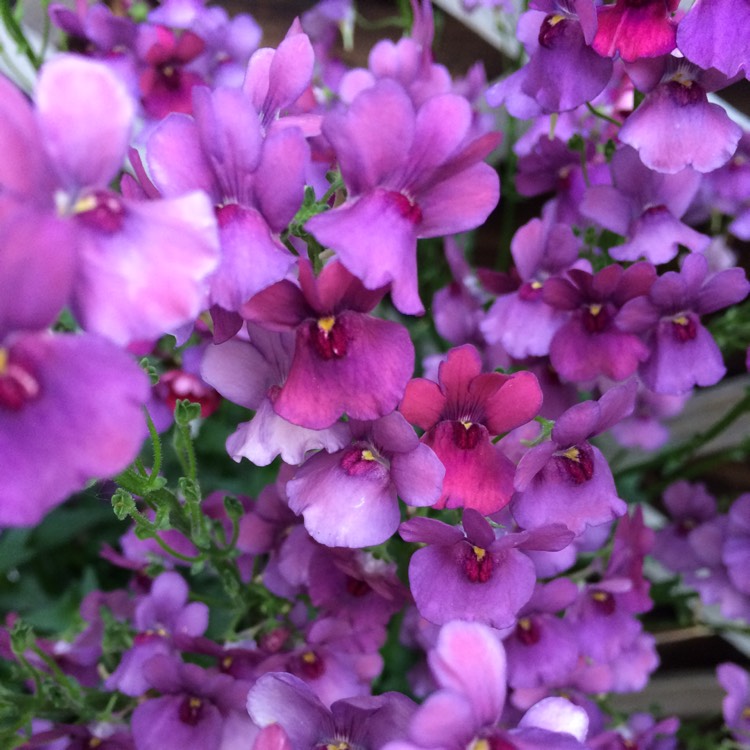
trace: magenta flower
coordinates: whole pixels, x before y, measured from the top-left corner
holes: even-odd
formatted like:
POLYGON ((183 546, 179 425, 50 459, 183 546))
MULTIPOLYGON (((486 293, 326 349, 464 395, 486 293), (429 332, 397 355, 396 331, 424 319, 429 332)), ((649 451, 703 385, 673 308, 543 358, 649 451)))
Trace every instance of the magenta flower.
POLYGON ((349 195, 344 203, 309 220, 306 226, 321 243, 334 250, 343 265, 371 291, 391 283, 394 305, 405 314, 420 314, 424 310, 417 291, 416 242, 418 238, 454 234, 481 225, 499 199, 499 180, 495 171, 481 161, 498 143, 498 134, 490 134, 468 141, 472 124, 472 109, 464 98, 450 94, 434 96, 416 110, 406 91, 392 79, 384 79, 359 94, 346 112, 333 112, 324 119, 323 132, 333 146, 349 195))
POLYGON ((204 51, 205 43, 198 35, 191 31, 175 31, 164 26, 143 24, 139 28, 139 32, 136 44, 140 60, 139 86, 142 106, 147 117, 158 121, 172 112, 189 113, 193 110, 191 92, 193 87, 204 83, 203 78, 196 72, 189 69, 189 64, 204 51))
POLYGON ((296 330, 294 357, 287 377, 274 401, 275 412, 294 424, 313 429, 329 428, 344 413, 357 420, 374 420, 393 411, 401 398, 414 366, 414 350, 407 330, 398 324, 368 315, 385 293, 385 289, 370 291, 338 262, 330 262, 316 279, 309 261, 299 260, 299 286, 286 280, 277 283, 256 295, 243 306, 241 312, 245 318, 273 330, 296 330))
POLYGON ((341 449, 350 438, 348 426, 338 422, 323 430, 313 430, 289 422, 274 411, 274 404, 288 376, 294 353, 294 333, 287 331, 270 331, 248 322, 249 341, 238 337, 217 345, 207 346, 201 366, 201 375, 227 399, 255 411, 253 419, 239 425, 236 431, 227 440, 226 447, 230 457, 239 462, 244 456, 258 466, 268 465, 279 455, 285 463, 297 465, 302 463, 307 452, 322 449, 331 452, 341 449))
POLYGON ((408 385, 400 409, 408 421, 426 431, 422 440, 434 450, 446 469, 443 491, 435 507, 460 507, 473 508, 487 515, 498 511, 509 502, 512 491, 514 466, 489 437, 504 433, 532 419, 539 411, 542 395, 538 382, 530 372, 520 372, 510 376, 497 373, 482 373, 482 363, 478 351, 470 344, 451 350, 438 371, 439 383, 420 378, 414 379, 408 385))
POLYGON ((669 54, 676 47, 676 33, 677 25, 672 16, 679 4, 679 0, 619 0, 613 5, 597 7, 598 28, 592 43, 593 50, 604 56, 612 57, 617 53, 625 62, 634 62, 640 58, 657 56, 669 54))

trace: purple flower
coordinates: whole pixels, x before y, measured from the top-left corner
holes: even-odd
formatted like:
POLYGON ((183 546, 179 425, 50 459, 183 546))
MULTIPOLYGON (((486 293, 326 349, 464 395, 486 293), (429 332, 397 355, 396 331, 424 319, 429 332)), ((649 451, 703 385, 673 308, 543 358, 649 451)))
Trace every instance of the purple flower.
POLYGON ((745 30, 750 27, 750 7, 745 0, 701 0, 693 5, 678 26, 677 41, 679 48, 689 60, 704 69, 715 68, 731 79, 744 69, 746 77, 750 74, 750 51, 745 30))
POLYGON ((394 412, 371 423, 349 421, 354 441, 344 449, 332 454, 320 452, 308 459, 286 486, 290 509, 304 516, 305 526, 312 537, 321 543, 331 547, 365 547, 384 543, 397 529, 400 521, 399 496, 408 504, 418 506, 432 505, 440 496, 445 471, 440 461, 430 448, 422 443, 401 414, 394 412))
POLYGON ((421 439, 434 450, 446 469, 442 494, 435 507, 470 507, 487 514, 500 510, 511 498, 514 466, 490 440, 490 436, 504 433, 528 421, 537 413, 541 403, 541 391, 535 376, 525 371, 510 376, 497 373, 482 373, 482 362, 477 350, 470 344, 451 350, 438 371, 439 384, 422 378, 413 379, 408 385, 400 410, 409 421, 427 432, 421 439))
POLYGON ((134 645, 124 653, 121 662, 106 682, 107 689, 116 689, 128 695, 136 696, 145 692, 150 686, 143 667, 155 654, 174 655, 184 639, 189 640, 203 634, 208 626, 208 607, 200 602, 187 603, 188 593, 187 583, 178 573, 166 572, 155 578, 150 593, 137 604, 133 623, 138 632, 134 640, 134 645))
POLYGON ((434 96, 416 110, 405 90, 392 79, 384 79, 359 94, 346 112, 333 112, 326 117, 322 131, 332 144, 349 194, 345 203, 310 219, 305 226, 321 243, 334 250, 343 265, 369 289, 377 289, 391 283, 393 303, 404 314, 420 314, 424 310, 417 291, 416 238, 453 234, 479 226, 498 202, 500 184, 495 170, 481 161, 499 141, 495 133, 469 140, 472 123, 471 107, 464 98, 450 94, 434 96))
POLYGON ((555 615, 574 602, 578 594, 578 589, 572 581, 560 578, 545 584, 538 584, 530 600, 519 612, 516 627, 504 641, 508 662, 508 684, 514 688, 552 688, 565 686, 578 658, 578 648, 573 629, 568 621, 555 615))
POLYGON ((497 628, 511 627, 519 610, 527 603, 533 593, 536 577, 533 561, 521 550, 528 549, 561 549, 571 542, 574 535, 561 526, 544 527, 531 532, 496 534, 489 522, 474 510, 466 508, 463 515, 463 530, 430 518, 414 518, 401 525, 400 534, 406 541, 426 543, 410 557, 409 576, 412 593, 421 616, 439 625, 457 618, 485 623, 497 628))
POLYGON ((750 494, 743 494, 735 500, 729 511, 725 542, 722 557, 729 577, 734 587, 743 594, 750 595, 750 494))
POLYGON ((666 263, 676 257, 680 244, 695 252, 703 252, 711 240, 678 220, 686 213, 701 184, 701 175, 689 167, 675 174, 665 174, 653 171, 644 166, 633 149, 625 146, 616 152, 611 161, 612 185, 596 185, 587 190, 580 210, 583 215, 596 221, 602 226, 627 238, 626 243, 610 248, 610 256, 619 261, 632 261, 644 258, 654 264, 666 263))
POLYGON ((732 121, 722 107, 708 101, 706 92, 727 84, 727 80, 714 72, 711 76, 682 59, 669 56, 656 62, 642 82, 638 79, 634 82, 640 89, 648 91, 644 100, 626 120, 620 130, 619 137, 622 142, 636 149, 644 165, 659 172, 673 174, 689 166, 702 173, 710 172, 726 163, 734 153, 743 131, 732 121), (656 80, 647 81, 648 76, 653 76, 654 71, 664 71, 656 80))
POLYGON ((492 305, 481 324, 481 329, 489 343, 500 343, 513 358, 522 359, 531 356, 544 356, 548 354, 550 343, 556 331, 567 320, 567 314, 544 303, 542 294, 545 281, 551 276, 562 273, 574 265, 579 266, 578 257, 579 243, 569 225, 553 221, 550 210, 546 210, 542 219, 533 219, 518 230, 511 241, 511 252, 522 283, 517 291, 500 296, 492 305))
POLYGON ((391 692, 376 696, 364 696, 337 700, 328 709, 307 684, 290 674, 277 672, 263 675, 251 689, 247 697, 247 709, 254 723, 261 727, 278 724, 285 730, 293 748, 306 748, 344 745, 378 750, 391 740, 403 736, 411 716, 416 706, 411 700, 398 693, 391 692))
POLYGON ((131 720, 132 733, 138 750, 184 750, 188 748, 200 748, 204 750, 217 750, 242 743, 251 744, 258 729, 245 714, 244 704, 249 684, 222 674, 203 669, 194 664, 185 664, 165 655, 155 655, 142 666, 146 684, 163 694, 159 697, 146 699, 135 708, 131 720))
POLYGON ((331 426, 343 413, 357 420, 374 420, 393 411, 401 398, 414 366, 414 350, 407 330, 399 324, 368 315, 385 293, 385 289, 370 291, 337 261, 329 263, 316 279, 309 261, 301 260, 299 264, 299 287, 287 280, 274 284, 243 305, 241 313, 247 319, 274 330, 296 330, 294 356, 287 377, 274 401, 274 411, 290 422, 312 429, 323 429, 331 426))
POLYGON ((563 379, 585 384, 603 374, 614 381, 622 381, 634 374, 640 362, 648 356, 648 349, 638 337, 622 329, 618 324, 619 309, 629 300, 647 294, 657 274, 652 264, 643 262, 624 269, 617 265, 609 265, 594 275, 579 269, 570 269, 567 278, 556 277, 548 280, 543 289, 543 298, 546 303, 558 309, 572 311, 571 318, 555 333, 550 346, 550 361, 563 379))
POLYGON ((610 81, 613 68, 611 60, 598 54, 590 45, 596 28, 595 6, 592 0, 540 0, 534 4, 535 9, 530 10, 519 19, 518 36, 523 42, 530 59, 526 66, 488 90, 487 99, 491 106, 497 106, 505 100, 512 115, 524 118, 535 115, 534 107, 546 113, 568 111, 596 98, 610 81))
POLYGON ((0 140, 13 155, 3 168, 4 222, 18 218, 34 226, 24 232, 29 257, 48 257, 48 234, 54 222, 68 226, 60 234, 58 251, 65 257, 72 254, 78 263, 68 301, 83 328, 123 344, 156 337, 193 321, 205 303, 205 280, 217 263, 217 240, 214 214, 204 195, 194 192, 172 200, 138 201, 122 197, 108 188, 124 162, 134 116, 134 104, 124 87, 104 64, 72 55, 62 55, 43 65, 37 84, 35 112, 18 95, 6 95, 9 84, 3 81, 0 140))
POLYGON ((691 484, 683 479, 669 486, 664 492, 663 501, 673 522, 656 533, 657 543, 653 552, 654 557, 671 571, 678 572, 695 570, 701 566, 701 561, 696 555, 690 542, 690 536, 694 529, 715 517, 717 512, 716 500, 708 493, 705 486, 701 484, 691 484))
POLYGON ((588 525, 598 525, 612 520, 625 512, 626 504, 618 496, 608 463, 599 450, 588 439, 603 432, 632 411, 636 388, 635 382, 631 381, 627 384, 610 390, 597 402, 588 401, 575 405, 557 419, 549 440, 531 448, 518 464, 515 481, 515 493, 510 507, 513 516, 522 528, 534 529, 549 524, 564 524, 577 535, 582 533, 588 525))
POLYGON ((39 522, 45 514, 92 478, 111 476, 124 469, 136 457, 146 433, 142 407, 148 397, 148 382, 145 375, 129 356, 108 342, 93 335, 56 335, 45 333, 16 333, 0 339, 0 453, 7 468, 0 489, 0 526, 30 525, 39 522))
POLYGON ((506 691, 506 660, 504 650, 496 632, 478 623, 452 621, 441 627, 437 642, 428 657, 430 669, 439 687, 416 711, 410 723, 407 740, 392 742, 385 750, 416 750, 420 748, 447 750, 461 750, 468 747, 485 746, 499 750, 583 750, 582 741, 588 731, 588 720, 585 710, 561 698, 548 698, 532 706, 521 719, 516 729, 504 730, 496 726, 505 705, 506 691))
POLYGON ((734 738, 742 744, 750 742, 750 678, 745 670, 733 663, 723 663, 717 667, 717 678, 726 693, 722 703, 722 711, 724 719, 734 738))
POLYGON ((640 368, 640 374, 645 384, 656 393, 679 394, 687 392, 695 385, 704 386, 713 385, 721 379, 725 372, 721 353, 710 334, 701 323, 699 316, 710 313, 741 301, 747 296, 750 286, 742 268, 732 268, 710 275, 707 260, 701 255, 693 253, 685 258, 680 272, 667 272, 657 279, 647 294, 626 303, 618 316, 618 323, 623 330, 648 334, 650 353, 640 368))
POLYGON ((212 91, 200 86, 193 91, 194 120, 182 115, 170 115, 150 134, 147 144, 148 165, 156 187, 167 197, 177 197, 195 189, 207 192, 216 208, 222 252, 221 262, 210 280, 210 303, 237 312, 243 302, 262 289, 284 278, 293 266, 294 258, 280 241, 279 235, 288 225, 302 202, 306 166, 309 160, 309 149, 301 131, 296 128, 286 128, 264 136, 260 116, 247 95, 236 89, 222 88, 212 91))

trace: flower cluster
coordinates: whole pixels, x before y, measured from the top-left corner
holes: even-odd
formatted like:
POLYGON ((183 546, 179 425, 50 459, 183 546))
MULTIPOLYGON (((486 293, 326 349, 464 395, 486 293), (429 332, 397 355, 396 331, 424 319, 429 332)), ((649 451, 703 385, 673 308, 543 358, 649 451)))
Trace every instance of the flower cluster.
MULTIPOLYGON (((680 721, 642 713, 618 723, 597 695, 643 691, 660 658, 641 617, 654 607, 643 562, 653 556, 729 618, 750 621, 750 493, 722 513, 703 486, 677 481, 662 498, 675 523, 652 531, 640 503, 660 503, 645 473, 619 472, 599 437, 608 431, 623 448, 664 449, 671 460, 645 466, 672 480, 712 433, 671 450, 665 419, 678 414, 697 387, 714 386, 728 373, 724 353, 750 346, 738 321, 750 284, 730 245, 750 236, 750 139, 709 94, 750 74, 743 24, 750 25, 746 0, 698 0, 686 11, 674 0, 531 0, 517 27, 527 62, 489 88, 479 67, 461 81, 433 59, 434 18, 430 0, 411 0, 411 33, 376 44, 362 68, 347 68, 336 55, 338 31, 350 29, 355 11, 348 0, 324 0, 294 22, 276 48, 260 47, 260 29, 248 15, 230 16, 197 0, 165 0, 152 9, 128 2, 48 8, 67 45, 44 62, 25 44, 39 71, 31 96, 0 77, 0 454, 0 527, 32 527, 91 482, 130 526, 100 552, 119 577, 110 588, 88 581, 77 628, 42 639, 14 612, 0 631, 3 676, 27 701, 18 721, 0 723, 0 739, 24 748, 139 750, 310 748, 392 750, 671 750, 680 721), (466 234, 486 223, 500 201, 502 171, 508 242, 491 260, 471 251, 466 234), (529 126, 504 146, 507 169, 497 170, 499 108, 529 126), (539 215, 515 226, 511 210, 521 197, 535 198, 539 215), (226 425, 225 445, 205 456, 199 441, 215 425, 226 425), (224 450, 235 463, 218 481, 210 466, 224 450), (160 437, 171 432, 175 462, 160 437)), ((747 740, 748 677, 735 665, 722 666, 726 723, 740 743, 747 740)), ((747 396, 726 421, 750 409, 747 396)))

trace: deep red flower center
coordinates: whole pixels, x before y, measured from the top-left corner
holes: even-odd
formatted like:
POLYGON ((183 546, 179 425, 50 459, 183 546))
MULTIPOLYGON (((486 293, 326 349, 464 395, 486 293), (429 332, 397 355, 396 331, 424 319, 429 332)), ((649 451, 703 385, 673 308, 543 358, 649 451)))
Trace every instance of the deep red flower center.
POLYGON ((191 726, 195 726, 200 720, 203 710, 204 702, 200 699, 193 696, 186 696, 179 706, 178 713, 180 721, 191 726))
POLYGON ((598 303, 591 303, 583 309, 583 324, 588 333, 597 333, 601 332, 607 328, 611 316, 605 305, 598 303))
POLYGON ((347 592, 354 597, 363 597, 371 591, 369 584, 365 581, 348 576, 345 585, 347 592))
POLYGON ((341 458, 340 465, 341 469, 346 472, 349 476, 363 476, 383 473, 383 459, 370 445, 358 445, 350 448, 344 452, 341 458))
POLYGON ((416 201, 403 193, 393 191, 388 194, 392 204, 401 216, 416 226, 421 223, 423 216, 420 208, 416 201))
POLYGON ((310 322, 309 327, 310 336, 315 351, 323 360, 340 359, 346 355, 348 346, 348 337, 345 329, 340 320, 333 316, 326 316, 310 322))
POLYGON ((463 561, 463 569, 466 576, 471 583, 485 583, 490 579, 493 569, 493 560, 491 554, 485 549, 477 546, 467 545, 466 548, 463 561))
POLYGON ((453 428, 453 439, 456 446, 463 450, 470 450, 475 449, 481 438, 482 434, 481 426, 475 423, 465 420, 461 420, 452 422, 453 428))
POLYGON ((681 343, 687 342, 695 339, 697 334, 697 328, 694 317, 690 315, 681 314, 672 319, 672 330, 674 338, 681 343))
POLYGON ((319 679, 325 672, 325 663, 313 650, 306 650, 297 657, 293 666, 293 670, 302 675, 308 679, 319 679))
POLYGON ((540 46, 547 48, 552 48, 559 37, 563 36, 566 26, 571 22, 566 17, 560 14, 551 14, 546 16, 541 25, 538 38, 540 46))
POLYGON ((12 361, 7 350, 0 346, 0 409, 7 409, 11 411, 18 411, 28 402, 38 396, 40 389, 38 381, 30 371, 19 363, 12 361))
POLYGON ((543 290, 543 283, 539 281, 525 282, 519 289, 519 298, 524 301, 536 301, 541 298, 543 290))
POLYGON ((587 444, 581 444, 583 445, 573 446, 557 454, 558 457, 567 474, 575 484, 582 484, 590 480, 594 474, 593 453, 591 447, 587 444))
POLYGON ((72 208, 72 213, 86 226, 94 230, 107 234, 112 234, 121 230, 125 215, 125 209, 120 196, 108 190, 96 190, 78 199, 72 208))
POLYGON ((535 645, 541 638, 541 632, 539 627, 534 619, 527 617, 523 617, 518 620, 516 628, 516 634, 521 643, 527 646, 535 645))
POLYGON ((601 614, 608 617, 614 613, 616 606, 616 602, 612 594, 606 591, 600 590, 595 590, 590 593, 590 598, 593 603, 596 610, 601 614))

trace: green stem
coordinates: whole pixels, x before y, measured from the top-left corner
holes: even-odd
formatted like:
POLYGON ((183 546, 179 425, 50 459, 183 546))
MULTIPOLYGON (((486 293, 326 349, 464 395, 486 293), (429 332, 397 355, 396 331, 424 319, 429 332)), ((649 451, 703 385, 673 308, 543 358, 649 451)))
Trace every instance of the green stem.
POLYGON ((586 102, 586 106, 589 111, 595 116, 603 120, 619 127, 622 125, 622 122, 602 112, 594 107, 588 102, 586 102))
POLYGON ((616 473, 616 479, 626 476, 661 467, 673 466, 662 473, 665 478, 672 477, 681 471, 685 462, 694 455, 697 450, 711 441, 745 413, 750 411, 750 388, 745 391, 744 397, 739 401, 722 417, 708 429, 695 435, 684 443, 656 457, 623 469, 616 473))
POLYGON ((152 444, 153 463, 151 473, 151 477, 158 476, 160 472, 162 463, 162 449, 160 437, 148 410, 144 405, 144 410, 148 429, 152 444))
POLYGON ((178 552, 173 548, 158 535, 158 533, 154 533, 153 539, 158 543, 161 548, 171 556, 190 564, 192 564, 204 560, 204 555, 192 556, 188 556, 178 552))
POLYGON ((9 35, 18 46, 18 50, 24 54, 36 70, 40 67, 41 62, 29 43, 20 25, 14 15, 10 4, 10 0, 0 0, 0 19, 5 27, 9 35))

